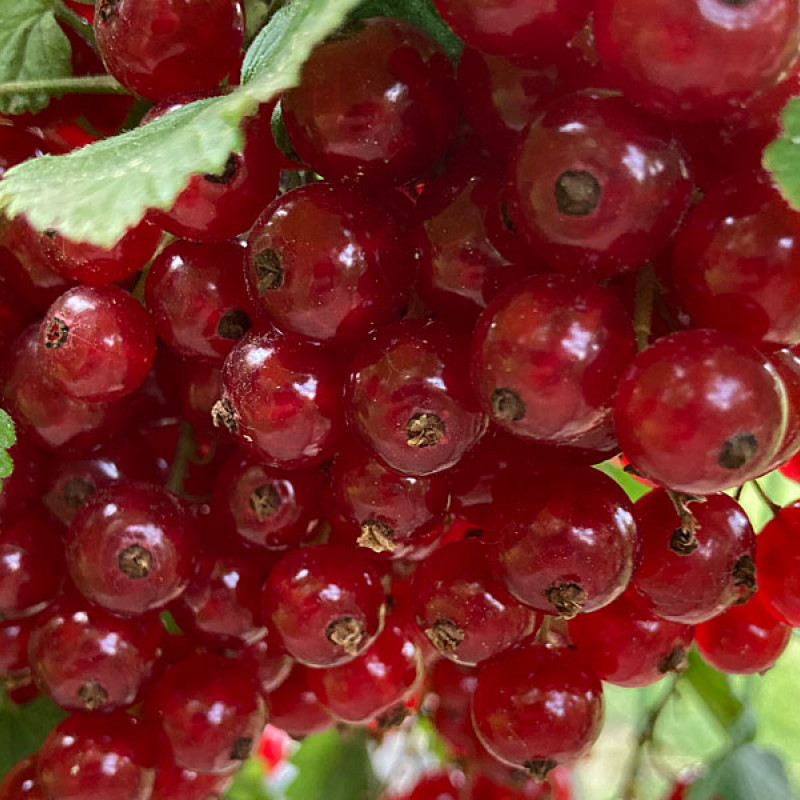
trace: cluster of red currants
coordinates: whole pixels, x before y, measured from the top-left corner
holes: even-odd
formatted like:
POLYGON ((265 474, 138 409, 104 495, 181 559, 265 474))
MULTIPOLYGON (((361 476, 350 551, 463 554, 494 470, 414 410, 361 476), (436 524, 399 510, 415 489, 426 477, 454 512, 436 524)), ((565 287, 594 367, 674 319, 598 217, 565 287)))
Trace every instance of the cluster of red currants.
MULTIPOLYGON (((280 112, 293 152, 279 152, 271 133, 272 106, 246 121, 243 144, 219 175, 195 175, 169 211, 153 211, 109 250, 36 230, 21 216, 5 222, 0 236, 0 392, 18 428, 14 471, 0 493, 0 675, 11 698, 23 703, 41 691, 69 712, 34 758, 24 761, 0 787, 0 800, 200 800, 220 794, 269 721, 297 738, 343 722, 381 730, 421 707, 470 775, 437 777, 453 798, 566 797, 550 771, 585 754, 601 731, 604 682, 638 688, 681 669, 693 640, 709 664, 728 672, 759 673, 774 664, 800 620, 800 505, 779 510, 758 539, 737 500, 725 492, 787 463, 800 449, 800 220, 759 167, 763 147, 778 131, 778 111, 799 86, 800 8, 795 0, 515 0, 435 0, 441 15, 467 45, 456 70, 432 36, 403 20, 385 17, 354 21, 314 50, 298 86, 281 96, 280 112), (630 470, 656 487, 635 503, 596 465, 623 452, 630 470)), ((155 103, 145 121, 217 92, 240 63, 244 18, 238 0, 206 0, 203 13, 169 0, 98 0, 94 28, 104 67, 132 93, 155 103)), ((0 170, 65 145, 50 118, 0 126, 0 170)))

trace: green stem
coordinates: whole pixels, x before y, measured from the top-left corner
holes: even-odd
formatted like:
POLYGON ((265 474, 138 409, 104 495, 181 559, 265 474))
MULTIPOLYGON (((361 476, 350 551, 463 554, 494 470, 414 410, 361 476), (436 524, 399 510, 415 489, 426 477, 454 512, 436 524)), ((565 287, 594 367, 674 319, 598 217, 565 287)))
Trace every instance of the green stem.
POLYGON ((62 2, 56 2, 53 9, 56 17, 63 23, 68 26, 73 30, 97 53, 97 47, 94 34, 93 26, 88 23, 83 17, 68 7, 62 2))
POLYGON ((780 512, 781 506, 776 503, 768 496, 766 492, 757 480, 752 480, 751 484, 761 500, 769 509, 773 516, 780 512))
POLYGON ((167 483, 167 490, 179 496, 183 496, 183 488, 190 460, 195 450, 195 441, 192 427, 185 421, 181 423, 180 435, 167 483))
POLYGON ((637 277, 633 326, 638 350, 642 351, 648 346, 651 330, 652 318, 656 288, 656 277, 654 265, 648 263, 639 270, 637 277))
POLYGON ((91 76, 69 77, 0 83, 0 97, 6 95, 44 93, 55 96, 60 96, 66 94, 128 94, 127 90, 112 77, 105 75, 91 76))

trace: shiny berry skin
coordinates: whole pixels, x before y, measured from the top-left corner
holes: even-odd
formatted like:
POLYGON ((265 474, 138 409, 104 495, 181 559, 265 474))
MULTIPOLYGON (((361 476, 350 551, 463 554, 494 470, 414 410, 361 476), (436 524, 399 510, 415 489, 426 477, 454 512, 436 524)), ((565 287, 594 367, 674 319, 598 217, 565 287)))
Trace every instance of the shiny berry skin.
POLYGON ((76 714, 59 723, 49 734, 40 748, 38 763, 38 779, 48 797, 63 800, 90 800, 101 797, 105 800, 146 800, 150 798, 155 777, 155 751, 152 733, 147 725, 122 711, 106 715, 76 714))
POLYGON ((331 728, 336 723, 331 714, 321 703, 310 686, 309 675, 311 670, 301 665, 295 665, 285 680, 269 694, 268 699, 270 711, 270 723, 296 739, 331 728))
POLYGON ((292 669, 294 662, 286 651, 280 635, 269 620, 265 624, 266 633, 262 638, 238 651, 238 659, 257 679, 261 693, 265 696, 272 692, 286 680, 292 669))
POLYGON ((33 131, 12 126, 3 123, 0 127, 0 178, 12 167, 29 159, 49 153, 50 149, 46 140, 39 134, 33 131))
MULTIPOLYGON (((169 210, 153 212, 153 219, 165 230, 181 238, 205 242, 229 239, 247 231, 265 207, 274 197, 278 188, 280 173, 284 161, 273 140, 269 122, 271 111, 263 109, 245 121, 242 128, 244 143, 241 149, 233 152, 229 157, 221 174, 198 174, 191 177, 187 186, 178 196, 169 210)), ((150 111, 143 121, 148 121, 201 97, 183 95, 167 100, 150 111)))
POLYGON ((512 596, 499 578, 493 574, 490 551, 479 538, 467 538, 438 549, 421 564, 414 576, 414 609, 417 623, 441 654, 461 664, 474 665, 508 648, 533 631, 536 616, 512 596))
POLYGON ((237 342, 251 328, 253 312, 243 279, 245 249, 237 242, 198 243, 177 241, 169 245, 158 255, 148 273, 145 288, 145 301, 159 338, 174 352, 183 357, 221 363, 237 342))
POLYGON ((27 686, 32 680, 28 659, 28 646, 31 633, 47 612, 46 608, 44 613, 4 622, 0 622, 0 685, 4 685, 8 689, 18 686, 27 686))
POLYGON ((643 5, 637 0, 596 0, 593 25, 597 50, 602 62, 624 93, 636 103, 661 116, 682 119, 715 119, 731 114, 774 86, 796 58, 800 33, 800 10, 794 0, 686 0, 680 3, 659 0, 643 5))
POLYGON ((74 711, 105 711, 132 705, 136 700, 142 685, 150 676, 156 663, 165 631, 156 613, 128 620, 91 605, 81 597, 71 595, 63 598, 45 611, 30 638, 29 657, 35 680, 40 689, 63 708, 74 711))
POLYGON ((782 441, 786 423, 785 390, 773 367, 749 344, 727 333, 710 330, 688 330, 665 336, 636 356, 619 382, 615 404, 615 427, 622 450, 638 472, 653 481, 680 492, 705 494, 740 485, 747 480, 761 474, 770 463, 782 441))
POLYGON ((60 524, 44 512, 32 508, 10 522, 3 523, 0 527, 0 621, 29 616, 41 610, 55 597, 61 586, 63 578, 63 561, 60 524))
POLYGON ((413 268, 398 226, 374 203, 353 189, 324 183, 314 183, 293 190, 279 197, 261 215, 249 234, 246 276, 253 301, 281 329, 322 341, 362 339, 371 329, 398 318, 406 305, 408 287, 413 277, 413 268))
POLYGON ((65 539, 68 569, 75 585, 86 598, 116 613, 136 615, 165 606, 185 589, 194 573, 199 541, 191 516, 181 501, 161 487, 143 483, 113 486, 95 495, 79 512, 69 528, 65 539))
POLYGON ((579 655, 567 648, 553 648, 528 640, 481 664, 478 670, 477 682, 472 701, 472 717, 478 737, 493 756, 510 765, 524 768, 540 780, 556 765, 573 760, 585 753, 599 734, 603 716, 602 686, 597 675, 585 665, 579 655))
POLYGON ((696 520, 696 548, 666 491, 657 489, 640 498, 634 506, 640 541, 640 559, 630 585, 653 613, 662 618, 687 624, 696 624, 714 617, 733 604, 749 598, 755 589, 755 571, 756 543, 754 531, 743 509, 732 498, 720 493, 706 496, 703 502, 690 502, 687 507, 696 520))
POLYGON ((648 610, 634 593, 626 592, 610 604, 591 614, 580 614, 569 622, 569 635, 578 652, 603 681, 625 687, 643 687, 656 682, 672 672, 682 671, 688 665, 687 656, 693 637, 692 626, 661 619, 648 610))
POLYGON ((262 585, 269 567, 250 553, 216 553, 206 548, 198 560, 197 570, 185 590, 171 608, 181 629, 197 639, 219 647, 238 648, 257 640, 266 633, 261 621, 260 601, 262 585))
POLYGON ((393 469, 401 473, 424 476, 452 467, 482 435, 486 426, 486 418, 479 408, 469 382, 467 352, 455 336, 439 323, 420 320, 408 320, 383 329, 370 341, 364 344, 354 357, 345 394, 346 407, 353 427, 380 459, 393 469))
POLYGON ((403 701, 414 689, 421 675, 421 661, 419 651, 413 641, 395 625, 389 619, 386 627, 371 646, 355 660, 323 670, 308 670, 309 685, 320 701, 334 716, 343 721, 354 724, 367 722, 392 709, 403 701))
POLYGON ((279 633, 288 652, 301 663, 315 667, 330 667, 353 660, 370 646, 380 631, 385 611, 384 596, 378 573, 369 559, 358 551, 332 545, 319 545, 292 551, 284 555, 271 571, 264 585, 262 599, 262 612, 265 620, 272 623, 279 633))
POLYGON ((40 483, 43 464, 43 459, 37 448, 33 446, 31 439, 27 433, 17 428, 16 433, 17 441, 7 451, 14 464, 14 470, 10 475, 2 479, 0 495, 0 522, 9 521, 23 510, 36 494, 41 491, 40 483))
POLYGON ((479 0, 434 0, 437 9, 453 31, 469 45, 487 53, 524 59, 552 55, 560 50, 584 24, 591 10, 591 0, 479 0))
POLYGON ((223 796, 231 780, 230 776, 201 773, 181 767, 175 763, 167 741, 160 743, 155 782, 150 800, 210 800, 223 796))
POLYGON ((325 495, 325 474, 318 468, 287 472, 273 469, 242 453, 236 452, 229 457, 217 473, 212 504, 213 515, 226 529, 231 529, 246 542, 272 550, 282 550, 299 545, 307 539, 318 522, 325 495))
POLYGON ((759 588, 759 596, 769 610, 779 619, 795 627, 800 627, 800 561, 800 503, 792 503, 779 511, 766 525, 759 534, 756 566, 759 588))
POLYGON ((35 321, 39 316, 33 306, 28 303, 14 285, 10 276, 5 270, 7 266, 17 261, 6 248, 0 247, 0 352, 4 351, 29 324, 35 321))
POLYGON ((434 710, 432 718, 438 734, 443 738, 454 755, 459 758, 473 755, 476 748, 476 739, 470 717, 471 700, 477 681, 477 670, 459 665, 447 659, 440 659, 433 664, 427 676, 430 692, 435 695, 434 710))
POLYGON ((761 600, 760 594, 756 593, 746 604, 733 606, 718 616, 698 626, 695 636, 698 649, 704 660, 722 672, 737 674, 750 674, 763 673, 774 665, 789 643, 791 636, 791 628, 771 614, 761 600))
POLYGON ((475 328, 471 346, 473 384, 482 407, 500 427, 520 437, 557 444, 567 444, 594 428, 608 411, 620 376, 635 355, 636 350, 632 327, 626 311, 610 291, 587 281, 551 274, 532 277, 498 297, 484 312, 475 328))
POLYGON ((33 444, 47 450, 59 450, 63 452, 88 452, 112 438, 128 419, 131 409, 127 398, 111 403, 91 403, 68 396, 51 382, 44 373, 43 366, 37 355, 38 347, 39 325, 35 325, 23 332, 4 354, 4 362, 0 372, 0 393, 5 401, 4 406, 28 433, 33 444))
POLYGON ((151 318, 132 295, 116 287, 82 287, 65 292, 48 310, 40 328, 38 356, 49 379, 60 389, 72 397, 91 402, 107 402, 128 395, 143 383, 153 364, 156 347, 155 331, 151 318))
POLYGON ((184 768, 203 773, 225 774, 236 770, 242 761, 249 757, 266 724, 266 710, 254 676, 235 660, 213 653, 199 653, 177 662, 167 669, 154 686, 146 708, 147 717, 159 723, 171 746, 176 764, 184 768))
POLYGON ((764 470, 765 474, 781 466, 791 459, 800 449, 800 355, 797 346, 791 349, 787 348, 771 352, 765 354, 768 361, 777 373, 785 389, 787 405, 787 425, 781 442, 771 462, 764 470))
POLYGON ((189 5, 175 0, 96 0, 95 33, 98 49, 109 72, 130 91, 149 100, 156 100, 182 92, 213 88, 238 67, 244 35, 244 10, 239 0, 207 0, 189 5))
POLYGON ((511 593, 532 608, 569 618, 581 611, 592 611, 608 604, 623 592, 629 581, 633 569, 638 537, 633 515, 633 507, 620 487, 608 476, 588 467, 553 470, 528 482, 523 475, 509 476, 507 490, 499 499, 486 526, 487 540, 511 593))
POLYGON ((304 65, 300 85, 284 94, 281 102, 287 133, 300 158, 328 180, 355 179, 373 184, 406 183, 423 174, 441 158, 454 132, 458 113, 455 78, 446 54, 427 33, 405 21, 383 17, 359 21, 339 35, 317 47, 304 65))
POLYGON ((0 800, 47 800, 44 791, 36 777, 37 756, 31 756, 19 762, 6 773, 0 785, 0 800))
POLYGON ((678 296, 691 317, 694 326, 720 329, 745 338, 755 345, 790 346, 800 343, 800 214, 788 206, 766 175, 756 173, 729 180, 711 190, 694 209, 675 241, 672 274, 678 296))
POLYGON ((659 122, 633 107, 624 97, 595 90, 570 94, 550 104, 522 138, 509 163, 507 194, 511 219, 538 257, 556 271, 602 278, 633 270, 655 255, 667 244, 688 207, 693 186, 683 150, 659 122))
POLYGON ((434 475, 423 477, 401 475, 387 468, 361 446, 344 449, 337 457, 331 473, 331 482, 335 506, 339 513, 359 527, 358 544, 377 553, 389 551, 396 557, 401 557, 408 548, 425 542, 433 529, 443 521, 449 505, 450 493, 446 475, 434 475))
POLYGON ((337 358, 317 345, 272 331, 250 334, 239 341, 227 358, 223 371, 223 396, 212 412, 216 426, 224 425, 243 448, 269 466, 291 469, 313 466, 334 455, 343 423, 341 407, 341 372, 337 358))
POLYGON ((419 778, 410 792, 402 795, 392 795, 390 800, 460 800, 464 787, 465 779, 463 774, 455 769, 449 772, 439 771, 425 773, 419 778))

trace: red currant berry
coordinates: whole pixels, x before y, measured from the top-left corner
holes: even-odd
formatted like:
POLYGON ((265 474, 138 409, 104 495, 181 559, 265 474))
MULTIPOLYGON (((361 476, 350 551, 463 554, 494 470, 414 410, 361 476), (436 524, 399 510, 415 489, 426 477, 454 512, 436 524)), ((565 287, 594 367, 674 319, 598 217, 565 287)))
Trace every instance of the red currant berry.
POLYGON ((554 766, 576 759, 587 751, 599 734, 603 715, 602 685, 596 674, 585 665, 579 655, 568 648, 552 648, 529 640, 514 647, 480 665, 472 701, 472 717, 478 737, 493 756, 510 765, 523 768, 541 781, 554 766))
POLYGON ((17 259, 6 249, 0 246, 0 352, 4 351, 28 325, 36 321, 39 315, 34 307, 29 304, 13 284, 12 280, 6 269, 6 263, 10 264, 17 259))
POLYGON ((642 687, 656 682, 671 672, 680 672, 688 666, 687 655, 693 636, 693 630, 690 626, 661 619, 648 610, 634 593, 626 592, 612 603, 590 615, 580 614, 569 622, 569 635, 579 653, 603 681, 626 687, 642 687))
POLYGON ((97 0, 94 27, 98 48, 108 71, 133 93, 151 100, 157 100, 181 92, 214 88, 238 66, 244 35, 244 10, 239 0, 203 0, 202 6, 189 5, 173 0, 97 0))
POLYGON ((195 432, 202 431, 211 441, 221 438, 213 429, 213 422, 211 414, 214 405, 222 393, 222 366, 198 360, 181 362, 182 372, 179 390, 182 418, 190 424, 195 432))
POLYGON ((637 103, 662 116, 689 119, 714 119, 739 111, 742 106, 773 87, 796 58, 800 33, 800 10, 794 0, 687 0, 677 4, 669 0, 659 0, 643 5, 637 0, 596 0, 594 12, 594 32, 598 52, 604 64, 625 94, 637 103))
POLYGON ((635 108, 619 95, 595 91, 573 93, 551 104, 524 135, 509 164, 508 193, 510 218, 539 258, 557 271, 605 278, 632 270, 657 254, 666 245, 689 206, 692 184, 683 150, 660 123, 635 108))
POLYGON ((546 0, 434 0, 436 7, 453 31, 470 45, 484 52, 518 58, 535 58, 541 56, 551 56, 559 51, 583 25, 591 10, 591 0, 561 0, 556 3, 546 0))
POLYGON ((779 511, 765 526, 758 537, 757 570, 759 589, 759 596, 767 608, 779 619, 795 627, 800 627, 800 543, 800 503, 793 503, 779 511))
POLYGON ((37 132, 20 128, 10 124, 0 124, 0 178, 2 178, 5 172, 12 167, 29 159, 41 156, 50 152, 50 148, 46 140, 37 132))
POLYGON ((477 743, 470 716, 471 701, 477 680, 477 670, 459 665, 447 659, 440 659, 434 663, 428 675, 429 689, 433 696, 429 695, 426 699, 426 706, 431 699, 434 710, 432 719, 437 732, 447 743, 455 756, 459 758, 474 757, 477 743))
POLYGON ((698 626, 695 635, 698 648, 704 659, 716 669, 726 673, 743 674, 763 673, 771 668, 786 648, 791 637, 791 628, 774 617, 763 604, 760 594, 756 593, 746 604, 733 606, 718 616, 698 626))
POLYGON ((0 486, 0 523, 10 520, 18 515, 41 489, 40 482, 42 467, 42 457, 37 449, 32 445, 30 436, 24 431, 18 428, 16 432, 17 440, 7 451, 14 464, 14 469, 10 475, 2 479, 0 486))
POLYGON ((366 557, 357 551, 331 545, 320 545, 288 552, 283 556, 269 574, 263 590, 263 617, 278 630, 289 653, 300 662, 315 667, 329 667, 350 661, 365 651, 375 639, 382 625, 385 611, 384 594, 377 571, 366 557))
POLYGON ((178 241, 167 246, 155 260, 148 274, 145 289, 145 300, 159 338, 174 352, 187 358, 204 359, 220 363, 251 327, 253 313, 243 278, 245 250, 238 242, 198 243, 178 241))
POLYGON ((164 489, 150 484, 120 484, 109 488, 93 496, 77 514, 66 535, 67 566, 76 587, 91 601, 117 613, 138 614, 164 606, 183 592, 194 573, 199 541, 191 516, 183 503, 164 489))
POLYGON ((352 724, 365 723, 393 709, 407 698, 416 686, 421 674, 421 660, 419 651, 413 641, 389 620, 384 630, 371 646, 356 659, 324 670, 309 670, 307 674, 310 687, 323 705, 337 718, 352 724))
POLYGON ((362 347, 353 361, 346 391, 347 409, 354 427, 378 456, 391 468, 402 473, 425 476, 452 467, 485 431, 486 419, 479 409, 469 382, 467 352, 450 332, 438 323, 421 320, 407 320, 384 329, 362 347))
POLYGON ((630 580, 638 538, 632 505, 623 491, 612 479, 596 470, 586 467, 550 471, 531 482, 523 475, 509 476, 507 489, 501 494, 486 528, 488 538, 509 589, 520 601, 543 612, 569 618, 582 611, 592 611, 608 604, 622 593, 630 580))
POLYGON ((261 692, 265 696, 272 692, 286 680, 295 661, 287 654, 279 633, 268 619, 265 624, 266 633, 264 637, 238 651, 239 660, 256 678, 259 684, 261 692))
POLYGON ((465 786, 464 774, 457 770, 445 771, 437 771, 424 774, 419 778, 410 792, 401 796, 392 795, 390 800, 460 800, 465 786))
POLYGON ((489 548, 480 539, 468 538, 448 545, 436 551, 421 564, 414 576, 414 608, 417 623, 441 654, 461 664, 474 665, 506 649, 533 631, 537 617, 508 593, 502 581, 493 574, 489 548))
POLYGON ((787 409, 787 426, 780 445, 775 455, 764 473, 770 472, 790 460, 800 449, 800 356, 795 349, 784 349, 773 352, 767 354, 767 359, 777 373, 783 384, 786 391, 787 409))
POLYGON ((128 620, 88 604, 82 597, 71 595, 63 598, 45 612, 31 635, 29 649, 30 664, 39 688, 63 708, 70 710, 101 711, 132 705, 137 698, 140 688, 153 671, 164 635, 164 628, 156 613, 128 620))
POLYGON ((176 764, 186 769, 204 773, 224 774, 235 771, 243 760, 249 757, 260 737, 266 722, 265 705, 253 675, 237 661, 217 654, 201 653, 182 660, 168 668, 154 687, 147 706, 148 715, 158 721, 171 746, 176 764))
POLYGON ((331 714, 320 702, 311 687, 309 679, 310 670, 300 665, 295 665, 286 679, 268 695, 271 724, 287 733, 294 738, 299 738, 329 729, 334 725, 335 721, 331 714))
POLYGON ((762 473, 771 462, 782 441, 786 425, 786 405, 785 390, 774 369, 759 352, 745 342, 726 333, 709 330, 689 330, 663 337, 638 355, 620 380, 615 403, 615 424, 620 445, 633 466, 641 475, 677 491, 705 494, 736 486, 762 473))
POLYGON ((390 552, 398 558, 407 550, 427 541, 432 530, 443 521, 449 505, 450 495, 446 476, 435 475, 424 477, 404 476, 386 468, 367 451, 359 447, 351 447, 338 454, 331 475, 331 481, 335 504, 339 513, 359 527, 358 544, 377 553, 390 552))
POLYGON ((663 490, 655 490, 639 499, 634 508, 639 533, 640 557, 631 585, 652 612, 662 618, 687 624, 695 624, 712 618, 734 603, 748 598, 755 589, 755 534, 743 509, 731 498, 724 494, 713 494, 686 506, 683 516, 679 516, 668 494, 663 490))
POLYGON ((413 276, 398 228, 384 212, 367 198, 352 189, 323 183, 314 183, 291 191, 275 200, 261 215, 250 233, 248 244, 247 281, 253 300, 282 329, 321 341, 361 339, 373 328, 398 318, 406 306, 408 286, 413 276))
POLYGON ((33 680, 28 658, 28 646, 31 633, 47 610, 42 613, 16 620, 0 622, 0 687, 10 690, 29 687, 33 680))
POLYGON ((334 454, 342 424, 341 399, 341 375, 337 359, 317 345, 272 331, 247 335, 234 348, 226 360, 223 372, 223 396, 212 412, 215 425, 224 425, 244 448, 268 465, 288 469, 307 467, 320 463, 334 454))
POLYGON ((165 741, 160 743, 155 782, 150 800, 212 800, 223 796, 227 789, 231 780, 230 776, 201 773, 178 766, 175 762, 168 743, 165 741))
POLYGON ((78 287, 61 296, 48 310, 40 328, 38 356, 49 379, 60 389, 72 397, 90 402, 111 401, 131 393, 143 383, 152 366, 155 357, 156 341, 152 320, 135 298, 118 287, 78 287))
POLYGON ((36 777, 37 760, 35 756, 31 756, 20 761, 6 773, 0 785, 0 800, 47 800, 42 787, 36 777))
POLYGON ((339 35, 318 46, 304 66, 300 86, 285 93, 282 100, 283 116, 290 139, 301 159, 329 180, 356 179, 376 184, 406 183, 420 176, 437 162, 444 152, 455 130, 458 108, 453 72, 446 55, 439 45, 423 31, 400 19, 373 18, 357 22, 339 35))
POLYGON ((155 750, 150 729, 139 720, 122 712, 116 712, 105 715, 77 714, 59 723, 48 735, 41 748, 38 760, 38 778, 47 796, 61 800, 93 800, 101 796, 105 800, 143 800, 150 797, 155 777, 155 750))
POLYGON ((502 294, 485 310, 476 327, 471 347, 473 381, 481 405, 497 425, 523 438, 568 445, 597 426, 609 409, 620 376, 635 354, 633 330, 625 310, 610 292, 589 282, 557 275, 548 274, 533 277, 502 294))

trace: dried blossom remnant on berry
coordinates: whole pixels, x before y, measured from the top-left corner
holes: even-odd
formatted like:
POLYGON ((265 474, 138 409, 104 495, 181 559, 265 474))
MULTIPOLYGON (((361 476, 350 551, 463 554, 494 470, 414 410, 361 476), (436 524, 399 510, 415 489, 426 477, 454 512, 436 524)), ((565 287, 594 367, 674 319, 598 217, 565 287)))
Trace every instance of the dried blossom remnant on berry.
POLYGON ((96 486, 93 484, 81 478, 71 478, 65 482, 62 491, 62 498, 66 506, 73 510, 79 510, 96 492, 96 486))
POLYGON ((212 422, 215 428, 223 426, 232 433, 238 432, 238 424, 232 404, 227 398, 223 398, 215 403, 211 410, 212 422))
POLYGON ((114 17, 119 0, 100 0, 97 7, 97 14, 100 20, 105 23, 110 21, 114 17))
POLYGON ((137 544, 133 544, 120 551, 118 555, 118 565, 120 570, 129 578, 136 580, 148 577, 152 569, 153 561, 152 554, 145 548, 137 544))
POLYGON ((555 186, 555 197, 559 211, 568 216, 589 216, 599 205, 602 193, 600 184, 594 175, 586 171, 578 170, 567 170, 558 177, 555 186))
POLYGON ((284 279, 284 273, 279 254, 273 249, 268 248, 258 252, 253 255, 253 262, 256 274, 258 295, 262 296, 269 291, 273 291, 278 289, 283 285, 284 279))
POLYGON ((685 556, 690 555, 698 549, 698 543, 694 531, 679 527, 675 529, 670 539, 670 549, 678 555, 685 556))
POLYGON ((394 552, 397 548, 397 544, 394 540, 394 530, 388 525, 378 520, 374 520, 370 519, 363 522, 360 527, 361 534, 357 540, 358 545, 369 549, 376 553, 389 552, 394 552))
POLYGON ((236 156, 235 154, 231 154, 226 162, 222 173, 218 175, 206 174, 203 176, 205 180, 211 183, 225 185, 230 183, 236 175, 238 165, 236 156))
POLYGON ((748 555, 743 555, 737 561, 733 569, 734 584, 740 591, 739 604, 744 604, 754 595, 757 589, 756 572, 756 567, 752 558, 748 555))
POLYGON ((758 452, 758 441, 754 434, 748 432, 738 434, 732 437, 722 446, 718 460, 719 465, 726 469, 735 470, 742 469, 755 457, 758 452))
POLYGON ((688 655, 686 649, 682 647, 675 647, 658 662, 658 669, 661 674, 675 673, 679 674, 687 670, 689 665, 688 660, 688 655))
POLYGON ((220 319, 217 329, 219 336, 229 340, 236 341, 243 337, 251 327, 251 321, 249 315, 244 311, 240 309, 229 309, 220 319))
POLYGON ((532 759, 524 762, 524 767, 535 780, 540 781, 545 780, 550 771, 556 767, 558 763, 550 759, 532 759))
POLYGON ((67 342, 69 335, 69 328, 65 322, 59 318, 54 317, 48 326, 45 332, 45 345, 46 349, 57 349, 61 347, 67 342))
POLYGON ((359 652, 359 646, 364 637, 365 630, 363 624, 354 618, 349 616, 344 616, 330 623, 326 631, 326 635, 329 641, 336 645, 341 647, 350 656, 357 656, 359 652))
POLYGON ((445 436, 445 425, 441 418, 434 414, 421 413, 413 415, 407 425, 407 442, 408 446, 422 449, 438 445, 445 436))
POLYGON ((231 749, 230 758, 233 760, 239 760, 243 761, 249 758, 252 752, 253 746, 253 739, 250 737, 241 737, 236 739, 231 749))
POLYGON ((581 611, 587 599, 586 593, 579 585, 572 583, 566 583, 549 588, 546 592, 547 601, 552 605, 560 617, 564 619, 570 619, 578 615, 581 611))
POLYGON ((495 419, 505 422, 515 422, 521 420, 525 415, 525 405, 519 394, 512 390, 507 388, 498 388, 493 391, 491 398, 491 402, 492 412, 495 419))
POLYGON ((91 711, 99 709, 107 704, 109 697, 108 692, 97 682, 91 681, 82 685, 78 691, 78 695, 84 708, 91 711))
POLYGON ((281 505, 281 499, 277 490, 273 484, 266 484, 258 487, 251 493, 249 500, 249 504, 259 522, 263 522, 269 517, 273 516, 279 509, 281 505))
POLYGON ((445 656, 451 656, 455 654, 459 645, 465 640, 465 632, 457 625, 449 619, 437 619, 434 625, 424 630, 426 635, 438 652, 445 656))

